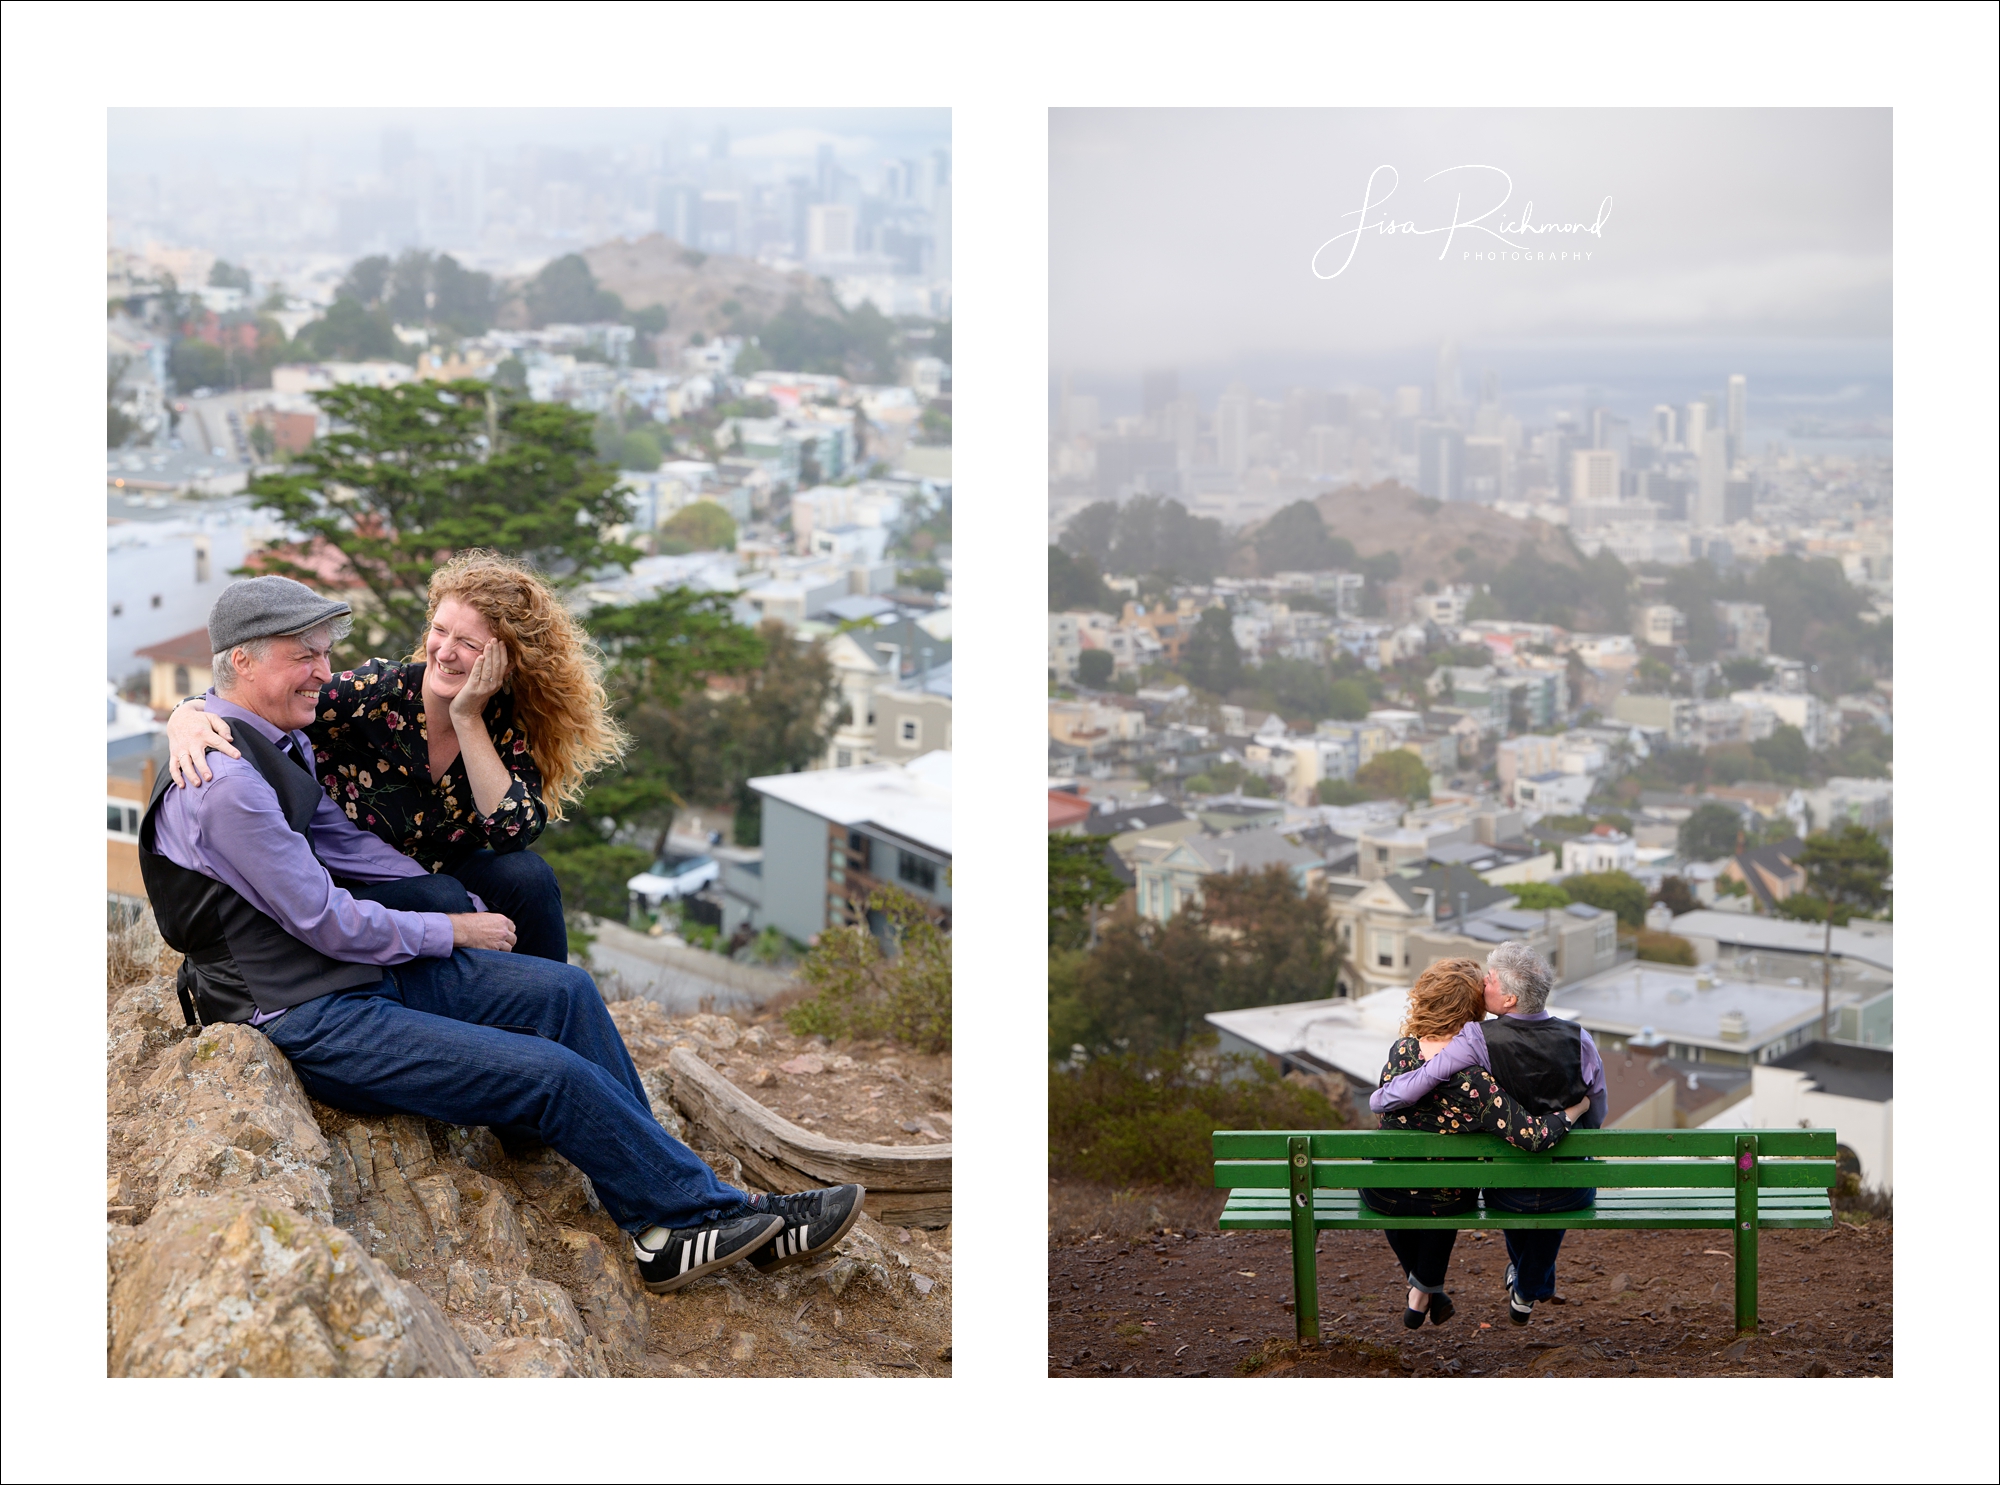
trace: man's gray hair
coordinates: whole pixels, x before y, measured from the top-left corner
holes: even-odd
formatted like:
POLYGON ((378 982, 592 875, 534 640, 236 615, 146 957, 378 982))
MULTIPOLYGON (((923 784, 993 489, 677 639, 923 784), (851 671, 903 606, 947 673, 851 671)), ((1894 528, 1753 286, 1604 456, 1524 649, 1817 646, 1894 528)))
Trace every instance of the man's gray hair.
POLYGON ((324 633, 329 644, 334 644, 347 637, 352 629, 352 619, 343 614, 301 633, 287 636, 266 636, 248 640, 230 650, 216 653, 212 657, 212 683, 218 693, 228 692, 238 684, 240 677, 231 658, 234 649, 243 649, 259 662, 265 658, 271 646, 281 638, 307 639, 324 633))
POLYGON ((1487 968, 1497 976, 1504 991, 1517 998, 1519 1011, 1534 1014, 1544 1011, 1552 985, 1553 975, 1550 965, 1543 956, 1527 944, 1519 941, 1507 941, 1496 947, 1488 957, 1487 968))

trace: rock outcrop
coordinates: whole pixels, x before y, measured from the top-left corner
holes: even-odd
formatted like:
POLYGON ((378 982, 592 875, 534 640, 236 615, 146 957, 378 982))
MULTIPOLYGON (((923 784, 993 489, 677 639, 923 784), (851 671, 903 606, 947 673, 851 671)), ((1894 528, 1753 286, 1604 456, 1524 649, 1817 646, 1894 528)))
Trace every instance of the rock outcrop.
MULTIPOLYGON (((185 1031, 169 982, 157 979, 114 994, 109 1012, 108 1372, 134 1376, 497 1376, 946 1374, 949 1369, 950 1235, 884 1227, 865 1217, 830 1259, 764 1279, 744 1266, 723 1271, 671 1296, 649 1296, 638 1283, 624 1236, 601 1210, 585 1176, 550 1150, 508 1152, 491 1132, 405 1117, 361 1118, 313 1103, 276 1047, 247 1025, 185 1031)), ((646 1031, 662 1051, 736 1035, 727 1017, 706 1018, 707 1034, 667 1021, 651 1006, 646 1031)), ((681 1138, 690 1128, 663 1067, 645 1072, 659 1122, 681 1138)), ((702 1151, 723 1178, 743 1185, 742 1167, 732 1155, 702 1151)))

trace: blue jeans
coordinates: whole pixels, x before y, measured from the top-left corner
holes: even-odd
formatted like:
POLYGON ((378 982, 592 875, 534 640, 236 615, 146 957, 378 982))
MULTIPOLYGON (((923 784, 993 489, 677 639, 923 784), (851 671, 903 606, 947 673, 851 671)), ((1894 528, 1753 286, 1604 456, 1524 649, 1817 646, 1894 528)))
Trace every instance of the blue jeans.
MULTIPOLYGON (((1516 1271, 1514 1288, 1521 1298, 1530 1302, 1545 1301, 1555 1295, 1555 1269, 1565 1229, 1504 1230, 1507 1251, 1516 1271)), ((1486 1190, 1483 1194, 1487 1209, 1537 1214, 1586 1208, 1595 1202, 1595 1188, 1511 1188, 1486 1190)))
POLYGON ((482 849, 463 858, 448 872, 367 884, 339 877, 337 884, 353 896, 397 910, 466 913, 474 910, 467 893, 475 893, 490 911, 506 915, 516 927, 515 952, 567 964, 567 935, 559 886, 551 868, 542 857, 528 850, 501 854, 482 849))
POLYGON ((649 1226, 690 1227, 748 1214, 748 1196, 719 1182, 706 1164, 658 1126, 630 1056, 589 974, 578 968, 519 954, 460 949, 447 959, 423 958, 389 968, 379 986, 329 995, 292 1008, 264 1028, 314 1098, 359 1114, 412 1114, 454 1124, 526 1127, 588 1176, 600 1202, 619 1227, 636 1234, 649 1226))
POLYGON ((552 869, 543 857, 530 850, 499 853, 483 848, 452 864, 448 873, 485 902, 490 910, 512 918, 516 929, 515 952, 567 964, 568 948, 561 892, 552 869))

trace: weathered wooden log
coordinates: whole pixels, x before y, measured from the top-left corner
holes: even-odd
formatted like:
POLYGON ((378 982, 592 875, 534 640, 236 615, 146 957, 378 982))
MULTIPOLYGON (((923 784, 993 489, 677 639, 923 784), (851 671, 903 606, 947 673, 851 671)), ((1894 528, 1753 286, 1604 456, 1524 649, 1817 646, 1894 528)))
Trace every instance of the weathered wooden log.
POLYGON ((796 1125, 763 1106, 684 1046, 670 1054, 673 1099, 699 1131, 741 1162, 747 1175, 768 1189, 783 1192, 814 1186, 856 1182, 867 1188, 866 1211, 878 1221, 935 1229, 950 1224, 951 1146, 898 1146, 841 1142, 796 1125))

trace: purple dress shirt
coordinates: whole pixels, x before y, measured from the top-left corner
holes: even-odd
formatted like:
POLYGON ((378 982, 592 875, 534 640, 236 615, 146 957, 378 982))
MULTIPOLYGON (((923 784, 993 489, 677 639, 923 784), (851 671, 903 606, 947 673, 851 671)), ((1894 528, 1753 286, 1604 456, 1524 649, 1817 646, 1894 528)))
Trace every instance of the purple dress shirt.
MULTIPOLYGON (((1490 1059, 1481 1023, 1469 1022, 1423 1067, 1399 1075, 1370 1094, 1369 1107, 1379 1115, 1414 1104, 1455 1074, 1476 1066, 1492 1071, 1490 1059)), ((1587 1029, 1579 1028, 1581 1041, 1581 1072, 1597 1123, 1601 1126, 1608 1108, 1605 1074, 1601 1057, 1587 1029)), ((1532 1014, 1512 1013, 1518 1019, 1533 1021, 1552 1019, 1547 1011, 1532 1014)))
MULTIPOLYGON (((447 957, 452 953, 453 929, 445 913, 399 911, 356 899, 334 884, 330 872, 361 882, 380 882, 424 875, 424 867, 350 821, 329 798, 321 797, 310 822, 311 842, 288 826, 275 791, 249 761, 211 752, 208 761, 214 778, 199 788, 168 788, 161 798, 155 825, 155 846, 168 860, 226 884, 293 935, 328 957, 351 963, 393 965, 420 957, 447 957)), ((281 749, 295 744, 309 772, 314 766, 313 748, 303 732, 287 733, 255 713, 220 698, 212 689, 205 698, 207 712, 233 726, 250 726, 281 749)))

